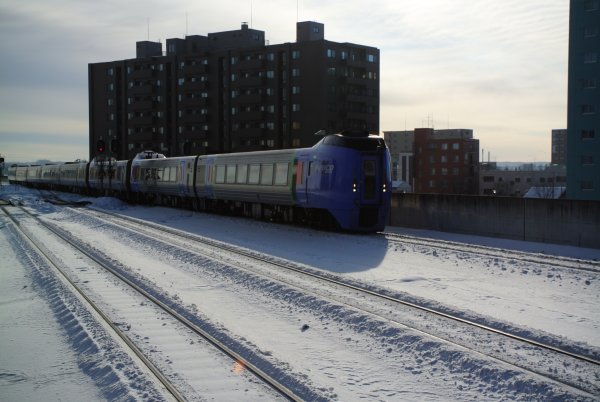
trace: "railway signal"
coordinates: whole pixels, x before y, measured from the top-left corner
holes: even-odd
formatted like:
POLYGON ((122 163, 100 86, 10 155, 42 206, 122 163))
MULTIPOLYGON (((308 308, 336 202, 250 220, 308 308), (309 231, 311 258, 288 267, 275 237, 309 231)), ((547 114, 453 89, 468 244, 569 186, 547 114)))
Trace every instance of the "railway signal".
POLYGON ((97 144, 97 149, 98 153, 104 153, 105 149, 105 142, 102 140, 98 140, 96 146, 97 144))

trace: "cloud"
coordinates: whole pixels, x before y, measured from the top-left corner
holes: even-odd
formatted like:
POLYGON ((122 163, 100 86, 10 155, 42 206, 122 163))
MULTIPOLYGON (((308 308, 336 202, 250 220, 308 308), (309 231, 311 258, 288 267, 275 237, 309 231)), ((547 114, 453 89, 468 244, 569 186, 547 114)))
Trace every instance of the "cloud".
MULTIPOLYGON (((253 28, 263 30, 271 44, 295 41, 295 21, 311 20, 325 23, 325 39, 379 47, 381 51, 381 130, 392 130, 419 126, 433 115, 436 125, 473 128, 485 149, 494 149, 500 159, 511 160, 516 153, 536 155, 536 160, 549 159, 548 139, 552 128, 564 128, 566 124, 566 98, 568 35, 568 1, 466 0, 401 0, 347 1, 234 0, 218 3, 192 1, 174 2, 165 0, 127 1, 30 0, 0 4, 0 51, 4 58, 0 66, 0 133, 40 133, 40 140, 53 135, 87 135, 87 63, 135 58, 135 41, 148 39, 164 41, 168 38, 238 29, 242 20, 251 23, 253 28)), ((74 154, 87 153, 87 143, 78 150, 72 150, 74 154)), ((59 152, 52 144, 46 149, 59 152)))

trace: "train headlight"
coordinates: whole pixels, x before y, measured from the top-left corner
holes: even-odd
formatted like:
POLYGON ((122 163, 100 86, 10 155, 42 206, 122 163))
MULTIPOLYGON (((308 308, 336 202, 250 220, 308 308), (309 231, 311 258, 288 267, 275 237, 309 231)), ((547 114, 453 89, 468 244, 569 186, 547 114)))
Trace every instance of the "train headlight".
POLYGON ((387 190, 387 186, 385 182, 383 185, 383 192, 385 193, 387 190))
POLYGON ((356 192, 357 192, 357 184, 355 181, 353 184, 353 190, 351 191, 356 192))

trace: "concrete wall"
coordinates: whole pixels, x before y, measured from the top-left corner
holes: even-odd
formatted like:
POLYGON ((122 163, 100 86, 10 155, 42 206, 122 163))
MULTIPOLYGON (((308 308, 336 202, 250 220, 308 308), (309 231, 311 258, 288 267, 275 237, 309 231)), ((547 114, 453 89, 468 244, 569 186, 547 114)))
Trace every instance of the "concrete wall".
POLYGON ((600 248, 600 201, 590 201, 542 199, 435 194, 405 194, 395 193, 392 197, 392 206, 390 216, 390 225, 486 236, 596 248, 600 248))

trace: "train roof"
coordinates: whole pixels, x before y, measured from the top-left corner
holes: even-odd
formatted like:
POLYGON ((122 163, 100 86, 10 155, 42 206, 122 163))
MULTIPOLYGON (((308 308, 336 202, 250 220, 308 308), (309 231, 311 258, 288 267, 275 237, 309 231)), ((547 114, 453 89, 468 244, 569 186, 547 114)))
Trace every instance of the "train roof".
POLYGON ((346 131, 341 133, 329 135, 325 137, 314 146, 327 145, 344 147, 364 151, 375 151, 388 148, 383 138, 378 136, 372 135, 365 131, 346 131))

